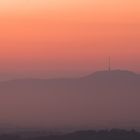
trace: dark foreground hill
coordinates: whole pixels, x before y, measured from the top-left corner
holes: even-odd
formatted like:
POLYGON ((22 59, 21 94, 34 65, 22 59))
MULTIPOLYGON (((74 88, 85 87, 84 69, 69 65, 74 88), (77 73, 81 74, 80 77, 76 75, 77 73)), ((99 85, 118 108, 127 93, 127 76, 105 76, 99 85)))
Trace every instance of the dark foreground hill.
POLYGON ((29 137, 25 135, 15 134, 14 136, 13 134, 2 135, 0 137, 1 140, 139 140, 140 138, 140 133, 135 131, 136 130, 127 131, 125 130, 113 129, 109 131, 105 130, 95 131, 80 131, 72 133, 67 134, 51 135, 43 135, 35 136, 33 135, 29 137))
POLYGON ((64 128, 68 126, 72 128, 110 128, 114 127, 121 128, 140 128, 140 113, 139 109, 140 103, 140 75, 129 71, 113 70, 115 71, 100 71, 84 77, 69 79, 21 79, 3 82, 0 82, 0 122, 12 123, 17 125, 24 126, 38 126, 52 128, 64 128))

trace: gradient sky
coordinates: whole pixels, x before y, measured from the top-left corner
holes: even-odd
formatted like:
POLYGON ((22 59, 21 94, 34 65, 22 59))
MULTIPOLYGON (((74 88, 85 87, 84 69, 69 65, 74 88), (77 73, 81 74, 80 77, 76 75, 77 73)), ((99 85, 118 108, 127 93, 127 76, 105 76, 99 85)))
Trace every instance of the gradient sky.
POLYGON ((111 56, 113 68, 124 69, 129 69, 135 71, 140 72, 140 68, 139 64, 140 58, 140 0, 11 0, 4 0, 0 2, 0 64, 1 68, 0 73, 10 76, 24 75, 25 76, 44 76, 48 77, 77 75, 83 74, 102 69, 106 69, 106 60, 108 56, 111 56))

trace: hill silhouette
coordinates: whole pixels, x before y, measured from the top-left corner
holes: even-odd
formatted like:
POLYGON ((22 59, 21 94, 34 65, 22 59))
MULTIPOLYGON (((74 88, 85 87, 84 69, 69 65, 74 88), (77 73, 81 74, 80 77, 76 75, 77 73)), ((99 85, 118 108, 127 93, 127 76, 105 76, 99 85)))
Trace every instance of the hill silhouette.
POLYGON ((140 114, 139 110, 140 102, 140 75, 130 71, 114 70, 112 71, 100 71, 93 73, 93 74, 78 78, 65 79, 20 79, 2 82, 0 82, 0 114, 4 114, 0 118, 2 120, 13 122, 24 125, 32 125, 52 127, 64 127, 68 126, 73 127, 102 128, 118 127, 125 128, 140 128, 140 114))
POLYGON ((57 134, 53 134, 49 135, 47 133, 37 132, 37 134, 33 133, 25 133, 5 134, 0 135, 0 139, 3 140, 139 140, 140 138, 140 133, 134 130, 129 131, 121 129, 113 129, 111 130, 100 130, 96 131, 92 130, 84 131, 78 131, 71 133, 64 134, 64 133, 57 134))

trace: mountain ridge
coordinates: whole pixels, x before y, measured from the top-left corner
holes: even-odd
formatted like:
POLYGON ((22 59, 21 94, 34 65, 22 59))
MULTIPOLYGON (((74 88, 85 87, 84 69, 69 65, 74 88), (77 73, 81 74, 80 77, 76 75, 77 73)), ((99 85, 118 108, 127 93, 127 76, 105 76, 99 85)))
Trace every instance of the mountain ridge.
POLYGON ((140 114, 139 110, 140 102, 140 75, 129 71, 115 70, 113 71, 99 71, 90 75, 81 77, 80 78, 44 79, 39 80, 37 79, 30 79, 19 80, 21 79, 5 82, 0 82, 0 120, 4 120, 4 122, 15 122, 16 125, 25 127, 29 125, 41 126, 54 127, 61 127, 65 126, 85 128, 84 126, 88 127, 92 127, 96 126, 101 129, 104 126, 108 127, 124 127, 126 128, 131 125, 133 128, 140 127, 140 124, 136 125, 131 123, 124 126, 122 126, 123 122, 140 122, 140 114), (120 123, 115 124, 107 122, 114 122, 118 121, 119 119, 120 123))
POLYGON ((121 77, 123 76, 124 77, 128 76, 129 77, 139 76, 140 78, 140 74, 133 72, 134 71, 125 70, 115 69, 117 70, 106 71, 108 70, 96 71, 90 74, 74 78, 75 77, 71 78, 63 77, 65 78, 61 77, 63 78, 32 78, 34 77, 28 78, 29 77, 25 78, 19 78, 3 81, 0 82, 5 82, 12 81, 10 82, 15 81, 29 81, 27 80, 31 81, 35 81, 40 80, 38 81, 43 81, 47 80, 47 81, 51 80, 49 81, 58 80, 70 80, 79 79, 92 78, 96 78, 101 77, 99 78, 103 77, 102 78, 114 76, 117 77, 115 76, 121 77))

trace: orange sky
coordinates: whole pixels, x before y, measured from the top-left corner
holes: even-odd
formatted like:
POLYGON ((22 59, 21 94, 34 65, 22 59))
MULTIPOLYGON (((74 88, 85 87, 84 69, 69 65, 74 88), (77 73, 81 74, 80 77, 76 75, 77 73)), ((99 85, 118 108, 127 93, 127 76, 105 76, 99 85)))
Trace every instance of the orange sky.
POLYGON ((94 71, 100 69, 106 69, 106 57, 111 56, 113 62, 112 67, 117 68, 128 69, 140 72, 139 60, 140 62, 140 7, 140 0, 65 0, 5 0, 0 2, 0 56, 1 72, 9 73, 14 75, 49 76, 72 75, 78 75, 94 71))

